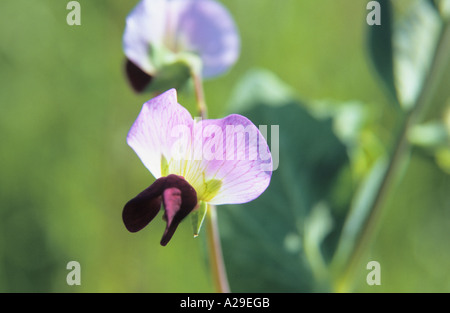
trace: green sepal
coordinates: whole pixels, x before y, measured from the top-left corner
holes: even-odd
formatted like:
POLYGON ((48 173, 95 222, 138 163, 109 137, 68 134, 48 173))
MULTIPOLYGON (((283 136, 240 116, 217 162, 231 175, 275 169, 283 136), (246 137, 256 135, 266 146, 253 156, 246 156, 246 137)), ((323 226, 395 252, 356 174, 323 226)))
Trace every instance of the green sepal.
POLYGON ((147 92, 153 92, 160 93, 172 88, 179 90, 183 88, 188 83, 192 76, 192 73, 201 73, 202 63, 200 57, 193 53, 186 52, 174 53, 163 46, 153 45, 150 50, 149 57, 154 68, 154 73, 151 74, 152 80, 146 89, 147 92))
POLYGON ((162 92, 172 88, 180 89, 184 87, 189 80, 191 75, 191 70, 189 66, 186 62, 180 60, 170 64, 163 66, 154 77, 152 81, 147 88, 147 92, 162 92))
POLYGON ((202 225, 207 213, 208 204, 207 203, 203 201, 199 201, 198 205, 198 209, 197 209, 190 214, 193 228, 194 237, 198 236, 202 225))

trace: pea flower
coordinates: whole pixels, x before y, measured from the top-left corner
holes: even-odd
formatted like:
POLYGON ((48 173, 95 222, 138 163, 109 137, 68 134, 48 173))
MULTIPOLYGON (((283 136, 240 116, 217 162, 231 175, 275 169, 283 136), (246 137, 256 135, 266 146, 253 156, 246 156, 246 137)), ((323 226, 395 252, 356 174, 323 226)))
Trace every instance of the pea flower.
POLYGON ((134 150, 145 166, 156 178, 155 182, 125 205, 122 216, 126 228, 131 232, 137 232, 146 226, 158 213, 162 205, 165 212, 163 217, 167 223, 160 245, 166 245, 172 237, 179 223, 202 203, 207 203, 215 205, 245 203, 257 198, 269 185, 272 172, 272 158, 266 140, 256 126, 244 116, 233 114, 221 119, 194 120, 186 109, 178 103, 176 89, 171 89, 145 103, 127 136, 127 143, 134 150))
POLYGON ((237 61, 240 49, 240 41, 236 26, 231 16, 225 7, 215 0, 141 0, 126 18, 126 25, 123 37, 123 47, 127 60, 126 69, 131 85, 139 92, 144 90, 153 79, 158 80, 163 86, 170 85, 165 90, 188 78, 190 68, 202 74, 203 78, 211 78, 222 74, 237 61))

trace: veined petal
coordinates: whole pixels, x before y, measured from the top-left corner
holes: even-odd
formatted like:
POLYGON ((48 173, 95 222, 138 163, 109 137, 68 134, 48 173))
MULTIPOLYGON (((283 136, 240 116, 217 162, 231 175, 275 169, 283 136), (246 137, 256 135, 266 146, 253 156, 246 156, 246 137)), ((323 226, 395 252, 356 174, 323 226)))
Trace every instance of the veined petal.
POLYGON ((266 140, 256 126, 249 120, 243 116, 234 113, 222 119, 212 120, 204 120, 194 125, 195 141, 202 140, 202 158, 198 167, 202 169, 201 175, 186 178, 196 190, 199 198, 212 204, 231 204, 248 202, 258 197, 269 185, 272 172, 272 158, 266 140))
MULTIPOLYGON (((214 0, 141 0, 128 16, 126 20, 126 26, 123 38, 123 48, 128 60, 137 66, 144 72, 152 76, 157 74, 166 65, 181 59, 186 60, 198 60, 187 56, 198 55, 202 62, 202 77, 209 78, 222 74, 237 61, 240 51, 240 40, 237 28, 231 15, 223 5, 214 0)), ((196 67, 195 63, 190 66, 196 67)))
POLYGON ((141 0, 126 18, 126 25, 123 37, 123 47, 126 57, 143 71, 150 75, 155 74, 156 70, 155 65, 151 63, 151 58, 149 57, 151 45, 161 45, 165 34, 166 16, 164 13, 166 9, 166 0, 141 0))
POLYGON ((205 78, 213 77, 223 73, 237 61, 240 51, 240 38, 234 21, 227 9, 222 4, 213 0, 173 0, 168 2, 168 20, 172 22, 168 23, 169 38, 173 38, 174 42, 172 44, 178 51, 182 50, 197 53, 202 60, 203 68, 202 73, 205 78))
POLYGON ((270 182, 272 170, 272 158, 266 140, 256 126, 249 120, 243 116, 234 114, 222 119, 194 121, 188 111, 177 102, 176 89, 172 89, 145 103, 138 117, 128 133, 127 141, 137 154, 143 163, 156 178, 173 174, 184 177, 187 182, 195 189, 199 201, 204 201, 213 204, 223 204, 244 203, 255 199, 266 189, 270 182))
POLYGON ((189 112, 177 102, 177 94, 175 89, 172 89, 150 100, 143 105, 142 109, 130 130, 127 137, 127 143, 136 153, 155 178, 172 174, 182 175, 182 171, 178 168, 183 166, 184 160, 189 158, 184 157, 185 153, 190 153, 192 126, 193 128, 193 120, 189 112), (172 169, 169 174, 169 167, 172 169))

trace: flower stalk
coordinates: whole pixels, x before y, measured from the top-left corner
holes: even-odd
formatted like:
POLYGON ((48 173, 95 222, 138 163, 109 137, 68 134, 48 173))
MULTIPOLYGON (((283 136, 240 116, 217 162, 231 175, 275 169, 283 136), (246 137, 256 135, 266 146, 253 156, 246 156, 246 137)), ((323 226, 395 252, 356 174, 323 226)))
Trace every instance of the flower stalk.
POLYGON ((218 226, 217 214, 216 211, 216 206, 212 205, 209 205, 207 213, 207 235, 208 245, 210 264, 212 274, 217 292, 222 293, 229 293, 230 291, 225 265, 223 257, 218 226))
POLYGON ((201 75, 195 72, 195 70, 191 70, 191 76, 193 80, 195 93, 196 97, 197 107, 198 112, 201 119, 206 119, 207 117, 207 108, 204 95, 203 84, 202 80, 201 75))
MULTIPOLYGON (((210 204, 207 208, 206 220, 207 230, 207 240, 209 255, 209 263, 212 275, 217 292, 222 293, 229 293, 230 291, 228 280, 225 267, 220 239, 216 209, 215 205, 210 204)), ((203 83, 200 75, 196 74, 194 70, 191 71, 197 103, 197 107, 199 115, 202 119, 207 119, 207 108, 204 94, 203 83)))

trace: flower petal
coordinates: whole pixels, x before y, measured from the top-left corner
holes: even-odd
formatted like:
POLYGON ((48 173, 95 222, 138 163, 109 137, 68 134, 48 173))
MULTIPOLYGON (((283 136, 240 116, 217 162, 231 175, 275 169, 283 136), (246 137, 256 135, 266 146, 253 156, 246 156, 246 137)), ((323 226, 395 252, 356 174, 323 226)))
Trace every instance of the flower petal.
POLYGON ((244 116, 234 114, 222 119, 212 120, 203 120, 195 123, 187 110, 177 103, 176 91, 172 89, 145 103, 137 119, 131 128, 127 137, 127 141, 140 158, 143 163, 156 178, 173 174, 181 176, 196 190, 198 199, 213 204, 227 204, 248 202, 256 198, 266 189, 270 182, 272 170, 272 158, 266 140, 256 126, 244 116))
POLYGON ((123 37, 123 48, 127 59, 131 61, 147 74, 152 75, 156 73, 156 69, 149 56, 150 42, 154 45, 162 44, 165 31, 166 15, 162 13, 166 11, 166 0, 141 0, 126 18, 126 25, 123 37))
POLYGON ((180 56, 184 53, 189 52, 199 55, 202 61, 202 73, 205 78, 217 76, 223 73, 237 61, 240 51, 240 40, 237 28, 231 15, 223 5, 214 0, 141 0, 127 17, 123 40, 123 48, 128 60, 150 75, 155 75, 165 63, 177 60, 176 54, 180 56))
POLYGON ((164 218, 166 220, 167 224, 165 231, 161 240, 161 245, 165 246, 169 242, 178 226, 181 221, 196 207, 197 201, 197 195, 195 190, 183 177, 175 175, 170 175, 166 177, 165 184, 165 189, 163 193, 163 203, 165 211, 164 218))
POLYGON ((240 51, 240 40, 236 25, 232 17, 226 8, 218 2, 213 0, 171 0, 169 4, 168 12, 172 18, 168 19, 174 21, 171 27, 177 41, 177 46, 181 46, 185 50, 199 54, 202 60, 203 66, 203 76, 206 78, 217 76, 223 73, 237 61, 240 51))
POLYGON ((137 93, 139 93, 145 90, 152 80, 152 76, 149 75, 143 71, 137 66, 132 62, 130 60, 126 60, 125 69, 127 77, 130 83, 130 84, 137 93))
POLYGON ((161 240, 161 245, 165 246, 171 239, 179 224, 197 205, 197 194, 195 190, 183 177, 175 175, 170 175, 158 179, 150 186, 126 204, 122 213, 123 221, 127 229, 131 232, 137 232, 146 226, 158 213, 163 203, 165 213, 163 217, 167 224, 166 228, 161 240))
POLYGON ((172 89, 150 100, 143 105, 142 109, 130 130, 127 137, 127 142, 156 179, 164 175, 168 175, 169 171, 162 173, 162 167, 169 166, 175 170, 169 172, 178 175, 181 171, 176 168, 183 165, 181 158, 176 156, 177 149, 184 151, 191 145, 191 135, 193 124, 193 120, 189 112, 177 102, 176 89, 172 89), (178 160, 178 164, 167 164, 173 160, 178 160))
POLYGON ((127 229, 131 232, 137 232, 146 226, 158 213, 161 207, 161 196, 165 182, 164 180, 156 180, 155 182, 134 198, 127 202, 123 209, 122 216, 123 221, 127 229))
POLYGON ((203 168, 203 176, 198 176, 194 179, 187 179, 197 190, 200 200, 204 200, 212 204, 231 204, 248 202, 258 197, 269 185, 272 172, 272 158, 266 140, 256 126, 244 116, 233 114, 222 119, 212 120, 204 120, 194 125, 195 140, 200 140, 199 135, 203 141, 203 156, 200 167, 203 168), (207 190, 214 190, 212 193, 207 190))

